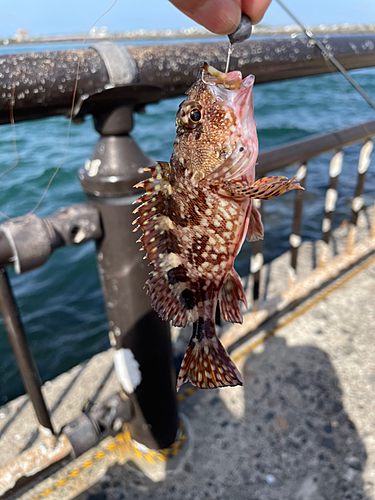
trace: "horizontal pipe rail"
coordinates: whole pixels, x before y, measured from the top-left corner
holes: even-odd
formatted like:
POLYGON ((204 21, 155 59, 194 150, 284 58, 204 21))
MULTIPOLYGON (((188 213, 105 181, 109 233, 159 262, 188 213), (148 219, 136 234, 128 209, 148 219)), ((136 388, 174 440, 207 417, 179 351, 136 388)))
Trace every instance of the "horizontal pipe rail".
MULTIPOLYGON (((109 42, 102 42, 83 50, 35 52, 0 56, 0 124, 10 123, 10 108, 13 104, 15 122, 57 115, 69 115, 73 97, 76 75, 78 79, 75 115, 99 114, 110 105, 116 108, 119 99, 127 103, 139 106, 165 98, 182 95, 196 79, 200 60, 208 60, 213 66, 224 69, 227 52, 227 43, 216 42, 134 46, 126 47, 109 42)), ((310 40, 300 37, 292 38, 287 36, 276 39, 254 39, 235 46, 231 61, 230 69, 240 69, 244 75, 255 73, 257 84, 326 73, 336 70, 328 63, 310 40)), ((321 42, 337 59, 346 70, 374 66, 375 46, 375 34, 343 35, 328 35, 317 37, 321 42)))
POLYGON ((0 56, 0 124, 10 123, 10 108, 13 103, 15 121, 29 120, 58 115, 69 115, 72 102, 76 78, 78 78, 79 85, 78 94, 82 95, 91 94, 100 90, 109 84, 109 77, 103 60, 97 51, 91 48, 83 50, 33 52, 0 56), (77 72, 78 61, 80 61, 79 68, 77 72))
POLYGON ((353 145, 371 138, 375 136, 375 120, 373 120, 326 134, 312 135, 305 139, 290 142, 283 146, 274 148, 267 150, 260 154, 258 158, 257 175, 262 176, 272 171, 284 168, 296 163, 303 163, 312 158, 353 145))
POLYGON ((83 204, 77 204, 59 210, 45 219, 41 219, 35 215, 31 214, 16 218, 0 224, 0 269, 14 264, 15 271, 19 274, 39 267, 45 263, 54 250, 64 246, 77 245, 93 240, 98 240, 102 235, 102 231, 99 213, 94 207, 83 204))
MULTIPOLYGON (((326 73, 337 70, 327 63, 315 45, 309 40, 303 37, 282 37, 278 38, 255 39, 235 45, 233 49, 229 70, 239 70, 245 75, 253 73, 258 84, 326 73)), ((163 88, 163 97, 171 97, 182 93, 194 82, 197 74, 198 61, 207 60, 212 65, 224 71, 228 48, 228 44, 220 42, 210 43, 190 43, 178 45, 129 46, 128 49, 137 64, 140 84, 155 85, 163 88)), ((347 70, 374 66, 375 44, 375 34, 370 35, 336 36, 328 35, 317 37, 323 44, 339 61, 347 70)))

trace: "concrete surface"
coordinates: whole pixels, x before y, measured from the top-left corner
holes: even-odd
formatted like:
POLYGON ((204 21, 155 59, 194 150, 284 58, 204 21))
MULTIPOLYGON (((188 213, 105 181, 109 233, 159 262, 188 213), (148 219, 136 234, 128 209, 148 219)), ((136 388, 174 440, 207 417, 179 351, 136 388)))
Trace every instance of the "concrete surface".
POLYGON ((278 333, 246 358, 241 368, 245 379, 244 388, 196 392, 181 405, 181 409, 188 419, 192 430, 193 449, 183 468, 160 483, 153 483, 128 467, 112 466, 103 479, 80 496, 76 500, 137 499, 147 500, 177 499, 326 500, 346 500, 375 499, 375 354, 374 331, 375 263, 278 333))
MULTIPOLYGON (((141 473, 139 468, 129 463, 119 449, 111 453, 107 452, 88 469, 79 469, 100 450, 107 450, 112 437, 73 462, 67 460, 60 469, 13 495, 11 499, 27 500, 45 498, 52 500, 73 498, 77 500, 194 500, 198 499, 221 500, 375 500, 375 307, 375 260, 370 265, 296 319, 279 330, 276 335, 242 358, 238 365, 244 376, 244 387, 194 392, 181 403, 180 408, 188 423, 189 440, 175 463, 169 464, 165 480, 156 483, 141 473), (57 489, 56 483, 77 468, 81 473, 57 489)), ((111 351, 97 356, 46 385, 45 392, 50 405, 55 406, 54 421, 58 426, 77 416, 88 398, 100 399, 119 388, 111 367, 111 351)), ((32 443, 37 443, 35 419, 25 396, 0 409, 0 466, 32 443)), ((278 288, 280 277, 273 270, 267 293, 278 288)), ((311 246, 302 251, 310 255, 311 246)), ((279 260, 274 265, 284 269, 279 260)))

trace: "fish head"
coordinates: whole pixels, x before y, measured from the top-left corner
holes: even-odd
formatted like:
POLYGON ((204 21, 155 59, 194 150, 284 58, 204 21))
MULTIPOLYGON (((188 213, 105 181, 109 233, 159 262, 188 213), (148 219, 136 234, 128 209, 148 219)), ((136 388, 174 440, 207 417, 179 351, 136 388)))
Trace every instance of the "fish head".
POLYGON ((214 183, 224 179, 229 180, 254 179, 254 169, 258 151, 258 145, 253 106, 253 90, 254 76, 250 75, 243 79, 240 71, 235 71, 228 73, 223 73, 203 62, 197 81, 187 92, 188 97, 181 103, 176 116, 177 134, 173 150, 172 160, 181 164, 191 174, 192 180, 195 185, 204 179, 214 183))

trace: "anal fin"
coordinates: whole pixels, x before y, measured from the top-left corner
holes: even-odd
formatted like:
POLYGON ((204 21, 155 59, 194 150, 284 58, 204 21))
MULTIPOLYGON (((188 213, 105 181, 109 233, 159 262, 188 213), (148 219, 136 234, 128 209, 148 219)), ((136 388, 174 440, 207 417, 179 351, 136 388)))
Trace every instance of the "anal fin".
POLYGON ((260 212, 257 209, 254 205, 253 202, 250 213, 249 224, 247 232, 246 240, 252 242, 260 240, 263 240, 264 236, 264 230, 260 212))
POLYGON ((228 274, 221 289, 219 298, 220 310, 224 320, 229 322, 238 323, 242 323, 242 315, 240 311, 240 306, 239 301, 242 301, 246 306, 246 296, 242 285, 239 276, 233 268, 228 274))

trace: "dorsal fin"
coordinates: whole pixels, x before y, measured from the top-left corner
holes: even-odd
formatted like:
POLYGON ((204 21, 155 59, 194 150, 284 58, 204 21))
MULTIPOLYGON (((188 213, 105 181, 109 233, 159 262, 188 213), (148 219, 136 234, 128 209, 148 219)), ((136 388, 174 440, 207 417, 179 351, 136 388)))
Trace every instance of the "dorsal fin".
POLYGON ((219 302, 220 304, 220 310, 224 320, 229 322, 242 323, 242 315, 240 311, 240 306, 239 301, 242 301, 246 306, 246 296, 241 283, 239 276, 236 271, 232 268, 225 280, 222 288, 220 292, 219 302))
POLYGON ((164 321, 172 321, 173 326, 186 326, 188 321, 194 322, 198 317, 196 305, 199 300, 199 291, 196 283, 192 283, 178 253, 178 242, 173 231, 173 224, 168 215, 167 205, 171 187, 168 179, 169 163, 158 162, 157 166, 146 169, 151 172, 152 177, 136 185, 136 187, 143 187, 146 191, 137 201, 142 204, 133 211, 140 216, 133 222, 138 224, 135 230, 142 228, 143 234, 138 241, 142 243, 147 257, 155 268, 150 272, 150 277, 146 284, 153 308, 164 321))

